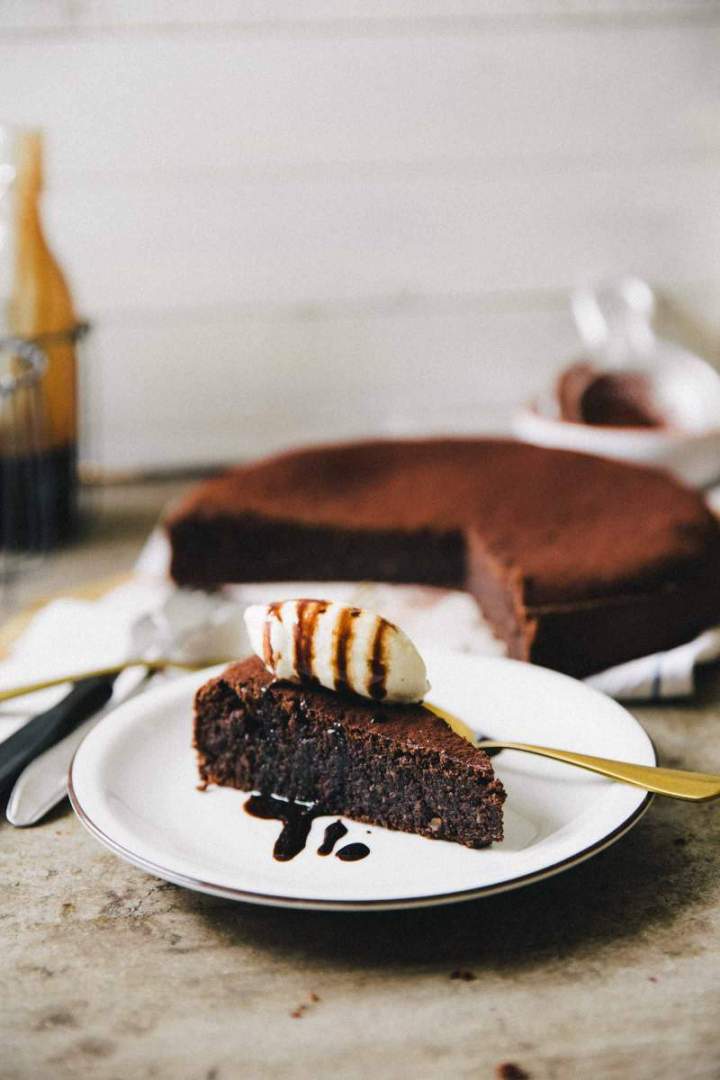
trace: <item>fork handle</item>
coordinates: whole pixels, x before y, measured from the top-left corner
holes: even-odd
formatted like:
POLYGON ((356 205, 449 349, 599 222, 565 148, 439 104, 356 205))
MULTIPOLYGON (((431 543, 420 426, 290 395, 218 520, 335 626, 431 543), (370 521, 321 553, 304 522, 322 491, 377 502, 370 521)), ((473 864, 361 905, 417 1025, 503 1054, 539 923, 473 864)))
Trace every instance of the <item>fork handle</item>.
POLYGON ((476 745, 484 749, 505 749, 522 751, 570 764, 609 778, 638 787, 654 793, 682 800, 697 802, 707 801, 720 797, 720 775, 641 765, 553 748, 521 743, 486 739, 478 741, 476 745))

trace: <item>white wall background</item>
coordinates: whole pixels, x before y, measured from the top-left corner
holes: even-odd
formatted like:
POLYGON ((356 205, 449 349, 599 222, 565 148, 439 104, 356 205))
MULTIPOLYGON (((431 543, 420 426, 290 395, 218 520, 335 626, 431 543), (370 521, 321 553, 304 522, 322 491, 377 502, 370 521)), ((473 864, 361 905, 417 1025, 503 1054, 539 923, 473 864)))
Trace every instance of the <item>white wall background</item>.
POLYGON ((715 359, 720 353, 720 2, 686 0, 266 0, 0 0, 0 97, 2 116, 46 127, 48 143, 47 227, 83 310, 97 324, 91 404, 101 432, 100 458, 112 469, 229 461, 298 441, 383 431, 501 428, 515 403, 540 385, 577 345, 567 308, 567 290, 582 277, 630 271, 644 275, 673 300, 675 316, 715 359))

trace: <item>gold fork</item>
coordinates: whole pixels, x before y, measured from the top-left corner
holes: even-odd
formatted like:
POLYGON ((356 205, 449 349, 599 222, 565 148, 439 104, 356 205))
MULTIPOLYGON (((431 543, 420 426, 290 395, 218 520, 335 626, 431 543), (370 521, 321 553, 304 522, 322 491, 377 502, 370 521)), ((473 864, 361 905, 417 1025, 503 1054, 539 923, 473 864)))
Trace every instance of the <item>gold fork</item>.
POLYGON ((634 764, 565 750, 505 740, 485 739, 477 740, 470 728, 454 715, 426 702, 426 706, 447 723, 458 733, 478 747, 484 749, 505 749, 522 751, 573 765, 600 775, 661 795, 692 802, 704 802, 720 797, 720 775, 634 764))

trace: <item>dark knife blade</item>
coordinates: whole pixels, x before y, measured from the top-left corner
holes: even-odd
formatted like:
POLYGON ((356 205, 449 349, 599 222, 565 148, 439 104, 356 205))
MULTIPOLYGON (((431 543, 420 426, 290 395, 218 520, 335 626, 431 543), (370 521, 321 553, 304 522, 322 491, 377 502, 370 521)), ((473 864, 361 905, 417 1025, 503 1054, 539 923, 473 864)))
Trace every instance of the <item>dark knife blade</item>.
POLYGON ((92 676, 77 682, 69 693, 57 704, 50 709, 33 717, 12 735, 0 744, 0 792, 4 792, 14 781, 22 770, 37 756, 68 734, 81 723, 103 707, 112 695, 116 675, 92 676))

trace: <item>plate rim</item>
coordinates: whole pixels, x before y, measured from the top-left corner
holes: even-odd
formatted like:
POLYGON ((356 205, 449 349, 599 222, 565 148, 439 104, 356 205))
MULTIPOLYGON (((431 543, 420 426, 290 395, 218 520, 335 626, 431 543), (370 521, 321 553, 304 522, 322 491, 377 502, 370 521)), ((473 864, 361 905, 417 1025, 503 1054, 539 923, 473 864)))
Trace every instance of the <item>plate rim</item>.
MULTIPOLYGON (((85 742, 85 738, 76 749, 68 770, 68 795, 73 810, 86 831, 105 847, 126 862, 160 879, 190 890, 231 900, 262 906, 300 910, 351 911, 384 911, 434 907, 469 901, 507 892, 536 883, 557 875, 587 860, 613 845, 635 826, 648 810, 655 797, 653 793, 647 792, 644 798, 615 828, 586 847, 542 868, 495 883, 442 893, 435 893, 418 896, 380 899, 333 899, 297 897, 237 888, 208 881, 166 867, 133 851, 107 834, 84 808, 76 790, 73 777, 76 762, 85 742)), ((651 749, 654 767, 658 764, 657 750, 651 737, 638 720, 613 698, 608 699, 621 707, 641 729, 651 749)), ((515 665, 517 661, 500 657, 476 657, 480 659, 515 665)), ((527 665, 561 678, 570 677, 538 665, 527 665)), ((206 669, 209 678, 227 665, 220 665, 206 669)), ((594 688, 585 686, 593 694, 606 697, 594 688)), ((451 655, 469 656, 441 649, 451 655)), ((200 676, 204 672, 194 672, 190 679, 200 676)))

